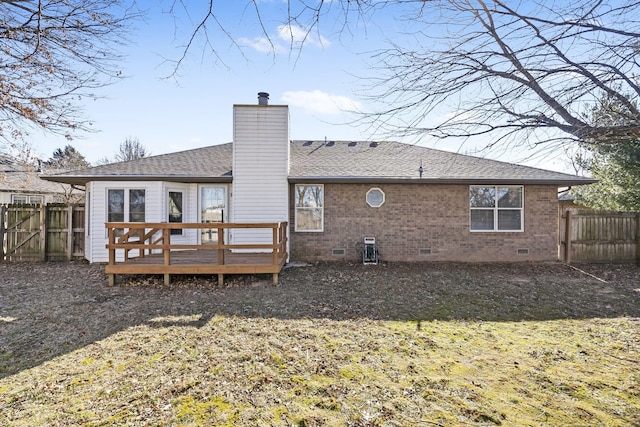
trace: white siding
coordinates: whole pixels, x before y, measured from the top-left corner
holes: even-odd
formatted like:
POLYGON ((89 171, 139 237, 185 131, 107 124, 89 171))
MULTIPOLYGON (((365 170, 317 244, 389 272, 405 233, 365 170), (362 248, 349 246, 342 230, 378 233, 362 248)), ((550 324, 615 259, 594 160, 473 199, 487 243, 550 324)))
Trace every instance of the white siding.
MULTIPOLYGON (((269 222, 277 222, 288 221, 288 184, 287 180, 289 165, 289 112, 287 106, 264 105, 234 105, 233 178, 231 222, 242 223, 269 222)), ((255 230, 234 230, 232 238, 234 243, 272 243, 272 230, 266 230, 262 233, 255 230)))

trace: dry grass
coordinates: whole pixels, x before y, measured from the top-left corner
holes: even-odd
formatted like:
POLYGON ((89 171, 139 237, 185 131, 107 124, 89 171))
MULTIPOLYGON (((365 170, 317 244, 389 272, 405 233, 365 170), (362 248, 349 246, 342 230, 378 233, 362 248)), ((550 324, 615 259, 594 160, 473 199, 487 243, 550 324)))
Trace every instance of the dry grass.
POLYGON ((279 287, 269 286, 269 277, 238 277, 222 288, 204 277, 184 277, 168 289, 160 285, 162 279, 135 277, 114 288, 108 288, 100 267, 83 264, 0 264, 0 425, 33 426, 67 425, 356 426, 464 426, 487 425, 520 426, 640 426, 640 268, 628 265, 591 265, 579 267, 606 282, 559 264, 482 265, 470 264, 321 265, 285 270, 279 287))

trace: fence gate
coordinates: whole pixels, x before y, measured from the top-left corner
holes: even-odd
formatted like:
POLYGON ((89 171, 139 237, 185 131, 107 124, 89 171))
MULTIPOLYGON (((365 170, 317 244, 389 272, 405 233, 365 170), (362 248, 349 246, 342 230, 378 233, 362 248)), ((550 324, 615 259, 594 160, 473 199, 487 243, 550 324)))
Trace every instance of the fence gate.
POLYGON ((46 205, 13 204, 0 206, 0 242, 2 242, 0 253, 0 260, 15 261, 31 261, 58 260, 70 259, 84 256, 84 206, 78 205, 52 204, 46 205))

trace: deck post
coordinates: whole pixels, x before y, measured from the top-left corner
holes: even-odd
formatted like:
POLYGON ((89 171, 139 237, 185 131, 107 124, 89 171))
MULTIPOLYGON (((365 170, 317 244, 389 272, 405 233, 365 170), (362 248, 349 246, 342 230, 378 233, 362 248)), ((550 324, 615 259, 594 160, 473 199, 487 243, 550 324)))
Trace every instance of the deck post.
POLYGON ((273 285, 276 286, 278 285, 278 273, 273 273, 273 285))
MULTIPOLYGON (((163 246, 164 266, 169 266, 171 263, 170 235, 170 228, 162 228, 163 242, 163 246)), ((166 273, 164 275, 164 284, 168 286, 170 283, 170 274, 166 273)))
MULTIPOLYGON (((109 226, 108 231, 108 241, 109 245, 108 254, 108 265, 113 266, 116 262, 116 250, 113 246, 115 243, 115 228, 109 226)), ((115 286, 116 280, 115 274, 108 274, 108 286, 115 286)))
MULTIPOLYGON (((278 252, 279 241, 278 237, 279 231, 279 223, 278 223, 273 226, 272 231, 272 242, 273 260, 272 262, 274 266, 278 265, 278 252)), ((274 284, 277 284, 277 278, 274 278, 275 282, 274 284)))
POLYGON ((222 286, 224 283, 224 275, 223 273, 219 273, 218 276, 218 286, 222 286))
MULTIPOLYGON (((217 234, 218 256, 218 265, 224 265, 225 263, 225 255, 223 246, 225 242, 224 241, 224 228, 218 227, 217 228, 217 234)), ((221 284, 222 283, 221 276, 223 275, 219 275, 219 283, 221 284)))

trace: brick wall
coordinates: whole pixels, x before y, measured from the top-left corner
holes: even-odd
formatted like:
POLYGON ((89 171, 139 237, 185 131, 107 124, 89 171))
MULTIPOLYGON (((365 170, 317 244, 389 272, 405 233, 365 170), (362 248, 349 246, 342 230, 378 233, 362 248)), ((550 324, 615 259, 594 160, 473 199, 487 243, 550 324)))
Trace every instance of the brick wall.
POLYGON ((291 259, 295 261, 348 260, 361 260, 361 255, 357 248, 366 236, 376 237, 381 261, 544 261, 557 259, 557 238, 558 216, 557 188, 553 186, 524 186, 524 232, 469 232, 469 185, 391 184, 387 185, 325 184, 324 232, 295 232, 293 185, 291 189, 291 259), (365 194, 371 187, 378 187, 385 192, 385 202, 380 208, 372 208, 366 203, 365 194), (344 255, 333 255, 333 249, 344 249, 344 255))

